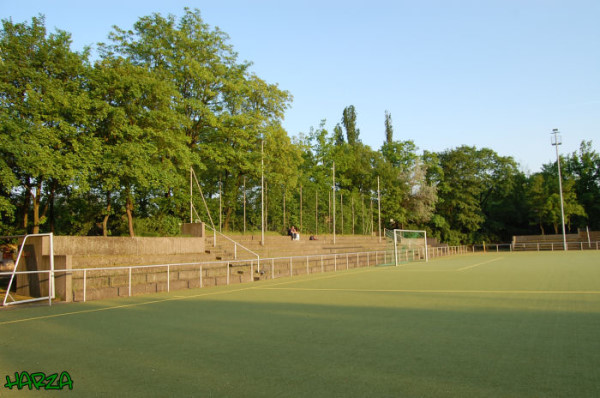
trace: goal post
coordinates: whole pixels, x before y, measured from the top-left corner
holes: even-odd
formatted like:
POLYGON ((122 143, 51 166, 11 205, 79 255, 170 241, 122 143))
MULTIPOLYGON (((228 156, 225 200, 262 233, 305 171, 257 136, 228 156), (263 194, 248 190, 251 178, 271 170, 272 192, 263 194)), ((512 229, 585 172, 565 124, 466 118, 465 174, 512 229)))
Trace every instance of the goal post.
POLYGON ((414 261, 423 261, 428 262, 427 234, 425 230, 416 230, 395 229, 391 230, 386 230, 386 237, 390 246, 393 257, 393 264, 397 266, 402 263, 414 261))
MULTIPOLYGON (((0 241, 19 241, 16 245, 17 251, 11 271, 1 273, 2 279, 6 283, 2 305, 7 306, 16 304, 47 300, 50 306, 55 297, 54 268, 54 260, 53 233, 48 233, 14 236, 1 236, 0 241)), ((4 282, 0 288, 4 288, 4 282)))

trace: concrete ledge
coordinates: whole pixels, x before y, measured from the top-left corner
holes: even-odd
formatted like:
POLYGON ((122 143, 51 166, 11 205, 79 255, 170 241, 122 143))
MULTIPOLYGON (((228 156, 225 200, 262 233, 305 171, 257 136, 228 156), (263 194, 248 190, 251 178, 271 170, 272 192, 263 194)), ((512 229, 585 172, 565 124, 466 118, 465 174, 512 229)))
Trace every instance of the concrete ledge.
POLYGON ((94 237, 72 236, 54 236, 54 253, 60 255, 73 255, 86 256, 93 255, 102 256, 125 255, 141 256, 144 255, 169 255, 202 253, 205 251, 205 245, 204 238, 200 237, 137 237, 133 238, 127 237, 94 237))

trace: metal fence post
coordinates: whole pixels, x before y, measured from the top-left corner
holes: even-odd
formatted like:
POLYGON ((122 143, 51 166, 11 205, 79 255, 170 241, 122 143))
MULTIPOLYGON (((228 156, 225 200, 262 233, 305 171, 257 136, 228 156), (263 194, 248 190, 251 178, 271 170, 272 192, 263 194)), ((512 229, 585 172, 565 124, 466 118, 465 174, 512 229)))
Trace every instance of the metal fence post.
POLYGON ((83 280, 83 301, 86 302, 86 293, 87 275, 87 269, 84 269, 83 280))
POLYGON ((306 272, 308 276, 310 274, 309 263, 309 256, 306 256, 306 270, 308 272, 306 272))

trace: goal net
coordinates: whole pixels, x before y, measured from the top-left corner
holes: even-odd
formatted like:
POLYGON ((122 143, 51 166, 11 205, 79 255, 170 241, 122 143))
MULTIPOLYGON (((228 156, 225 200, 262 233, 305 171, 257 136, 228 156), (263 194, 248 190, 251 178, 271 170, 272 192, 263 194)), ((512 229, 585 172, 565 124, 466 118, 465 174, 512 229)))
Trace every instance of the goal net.
POLYGON ((427 240, 427 235, 425 230, 411 230, 395 229, 385 231, 389 249, 390 253, 391 252, 393 265, 399 266, 399 264, 415 261, 428 261, 427 240))

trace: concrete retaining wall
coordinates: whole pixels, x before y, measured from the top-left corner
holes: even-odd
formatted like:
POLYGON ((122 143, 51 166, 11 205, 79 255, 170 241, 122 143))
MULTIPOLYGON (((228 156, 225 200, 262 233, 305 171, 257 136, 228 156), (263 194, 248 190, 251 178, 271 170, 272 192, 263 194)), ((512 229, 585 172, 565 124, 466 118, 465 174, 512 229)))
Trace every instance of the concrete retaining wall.
POLYGON ((91 256, 95 255, 106 256, 128 256, 169 255, 202 253, 205 251, 205 245, 204 238, 190 237, 92 237, 67 236, 54 236, 54 251, 55 255, 73 255, 91 256))

